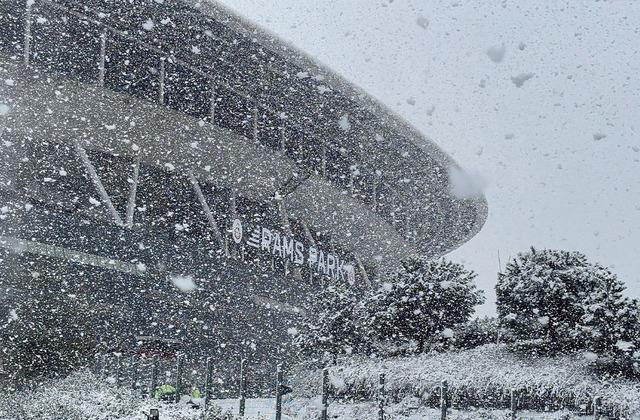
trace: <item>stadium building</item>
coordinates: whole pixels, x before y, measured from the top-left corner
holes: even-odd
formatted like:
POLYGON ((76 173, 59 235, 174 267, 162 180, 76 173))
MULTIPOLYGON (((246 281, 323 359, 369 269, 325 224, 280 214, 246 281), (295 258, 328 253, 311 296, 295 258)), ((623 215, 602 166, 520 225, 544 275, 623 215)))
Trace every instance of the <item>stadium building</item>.
POLYGON ((204 353, 251 357, 258 363, 271 363, 278 355, 307 300, 330 279, 342 279, 359 288, 369 288, 408 255, 438 257, 458 247, 478 232, 488 215, 484 196, 465 198, 453 196, 448 173, 458 166, 436 145, 357 88, 298 51, 213 2, 186 0, 0 0, 0 252, 5 311, 23 283, 36 280, 73 297, 84 295, 98 311, 107 306, 121 315, 110 319, 109 335, 116 341, 143 334, 200 343, 204 353))

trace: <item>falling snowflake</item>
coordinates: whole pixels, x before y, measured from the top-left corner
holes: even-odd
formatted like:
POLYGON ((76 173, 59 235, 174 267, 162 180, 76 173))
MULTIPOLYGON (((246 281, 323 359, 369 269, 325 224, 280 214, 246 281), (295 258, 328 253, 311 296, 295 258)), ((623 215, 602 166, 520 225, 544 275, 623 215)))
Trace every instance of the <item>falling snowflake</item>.
POLYGON ((142 26, 144 30, 149 31, 153 30, 154 26, 155 26, 153 21, 150 19, 148 19, 148 20, 144 22, 142 26))
POLYGON ((183 292, 187 293, 192 291, 196 289, 196 284, 192 276, 182 275, 177 275, 175 276, 171 276, 171 281, 176 288, 183 292))
POLYGON ((350 131, 351 127, 351 123, 350 123, 348 114, 344 114, 340 119, 338 123, 339 127, 344 131, 346 132, 350 131))
POLYGON ((505 55, 506 49, 507 48, 503 45, 499 46, 495 46, 489 47, 486 51, 487 56, 495 63, 499 63, 503 61, 505 55))
POLYGON ((519 88, 523 86, 525 82, 534 77, 534 73, 522 73, 515 76, 511 77, 511 79, 515 86, 519 88))

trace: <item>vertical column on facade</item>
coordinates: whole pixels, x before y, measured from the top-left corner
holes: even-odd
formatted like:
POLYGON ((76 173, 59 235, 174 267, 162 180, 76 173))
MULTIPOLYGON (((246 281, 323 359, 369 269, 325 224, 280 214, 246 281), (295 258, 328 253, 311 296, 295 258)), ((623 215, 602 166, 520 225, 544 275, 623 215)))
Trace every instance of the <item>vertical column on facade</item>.
POLYGON ((357 170, 357 164, 356 166, 355 164, 350 167, 349 172, 349 192, 351 196, 353 196, 355 191, 355 182, 357 170))
POLYGON ((98 86, 102 88, 105 86, 106 57, 106 53, 107 31, 105 27, 101 32, 100 39, 100 48, 99 65, 98 86))
POLYGON ((220 249, 225 249, 225 248, 222 236, 216 221, 213 215, 205 197, 202 191, 198 181, 195 177, 192 171, 189 171, 188 174, 189 179, 193 187, 197 197, 204 212, 206 218, 208 222, 214 233, 214 235, 220 249))
POLYGON ((372 203, 374 212, 375 211, 377 211, 378 205, 378 190, 380 179, 381 171, 377 170, 375 170, 373 183, 372 188, 373 192, 372 203))
POLYGON ((253 139, 256 144, 259 140, 259 134, 258 125, 259 111, 257 103, 257 101, 254 105, 252 112, 252 118, 253 126, 252 124, 253 139))
POLYGON ((323 139, 321 150, 321 175, 324 180, 326 177, 327 157, 327 148, 326 143, 323 139))
POLYGON ((411 231, 410 227, 411 219, 411 214, 408 212, 411 210, 406 210, 406 211, 403 216, 403 223, 402 228, 404 228, 404 230, 403 235, 405 239, 410 239, 411 237, 411 231))
MULTIPOLYGON (((316 242, 311 233, 307 225, 304 221, 301 221, 301 223, 304 233, 306 239, 311 245, 312 246, 317 248, 316 242)), ((313 281, 313 270, 310 266, 309 269, 309 282, 312 283, 313 281)))
POLYGON ((128 202, 126 212, 126 226, 132 229, 133 225, 134 213, 136 200, 137 190, 139 178, 140 158, 140 154, 138 154, 135 161, 133 165, 133 175, 131 179, 131 183, 128 202))
POLYGON ((26 3, 25 24, 24 41, 24 62, 25 66, 29 66, 30 62, 30 57, 31 41, 32 37, 31 35, 32 13, 32 7, 34 3, 34 0, 27 0, 26 3))
POLYGON ((286 152, 286 133, 284 121, 280 127, 279 151, 283 156, 286 152))
POLYGON ((210 106, 209 116, 210 122, 211 124, 215 124, 216 114, 216 103, 217 97, 216 95, 217 91, 217 87, 215 83, 212 83, 211 91, 210 106))
MULTIPOLYGON (((230 194, 230 201, 229 206, 230 220, 233 221, 237 216, 237 208, 236 206, 237 196, 236 192, 234 188, 232 188, 230 194)), ((227 249, 227 255, 230 255, 233 259, 238 257, 237 246, 232 246, 231 250, 227 249)), ((228 238, 228 232, 225 232, 225 238, 228 238)))
MULTIPOLYGON (((291 240, 293 239, 293 235, 290 222, 284 200, 278 200, 278 208, 280 215, 283 230, 287 237, 291 240)), ((301 270, 298 266, 294 266, 292 271, 293 275, 296 280, 301 280, 302 278, 301 270)), ((286 263, 285 267, 288 265, 286 263)))
POLYGON ((165 101, 165 88, 166 68, 165 61, 166 61, 164 57, 163 57, 161 58, 160 58, 159 81, 159 93, 158 100, 159 104, 163 105, 165 101))

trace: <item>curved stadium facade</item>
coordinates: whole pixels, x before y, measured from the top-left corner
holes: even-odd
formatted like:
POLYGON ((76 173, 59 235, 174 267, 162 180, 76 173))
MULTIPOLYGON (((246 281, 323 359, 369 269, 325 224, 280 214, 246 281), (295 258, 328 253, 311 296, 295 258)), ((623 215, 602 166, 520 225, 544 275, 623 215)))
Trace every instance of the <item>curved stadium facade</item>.
POLYGON ((456 164, 429 140, 360 91, 294 49, 214 3, 173 0, 121 2, 106 0, 0 0, 0 208, 0 250, 5 312, 11 299, 34 276, 62 293, 83 293, 97 307, 115 305, 120 316, 109 319, 109 338, 117 343, 139 334, 195 341, 204 353, 253 358, 256 363, 269 363, 280 356, 280 346, 305 304, 328 279, 344 279, 355 287, 368 288, 403 258, 413 255, 439 256, 459 246, 478 232, 487 217, 484 197, 461 199, 450 194, 448 171, 456 164), (187 295, 173 286, 193 280, 199 287, 187 295))

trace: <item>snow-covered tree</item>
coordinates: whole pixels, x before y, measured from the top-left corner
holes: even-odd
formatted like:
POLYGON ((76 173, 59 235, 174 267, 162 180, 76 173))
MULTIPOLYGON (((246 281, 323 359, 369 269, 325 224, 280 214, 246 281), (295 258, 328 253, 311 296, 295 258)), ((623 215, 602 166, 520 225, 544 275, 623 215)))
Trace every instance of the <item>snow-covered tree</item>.
POLYGON ((520 253, 508 263, 503 273, 499 273, 496 287, 498 316, 502 325, 512 337, 516 348, 535 350, 541 352, 569 351, 584 348, 585 342, 584 332, 580 325, 585 314, 585 306, 593 296, 599 285, 612 281, 613 274, 601 266, 589 263, 585 255, 578 252, 571 252, 559 250, 538 250, 532 247, 528 252, 520 253))
POLYGON ((362 330, 359 323, 357 314, 361 295, 350 286, 342 282, 333 282, 320 291, 306 312, 300 329, 294 339, 294 343, 303 356, 313 357, 334 356, 341 354, 350 354, 361 349, 362 343, 362 330))
POLYGON ((630 299, 624 296, 626 285, 612 274, 603 278, 602 282, 598 284, 584 305, 584 314, 581 320, 581 326, 586 336, 587 349, 592 353, 598 356, 598 364, 610 370, 618 371, 627 374, 640 373, 639 365, 640 361, 640 303, 635 299, 630 299))
POLYGON ((415 258, 404 261, 402 268, 389 279, 366 303, 367 318, 365 324, 371 337, 390 343, 415 342, 417 352, 425 351, 427 343, 452 338, 455 327, 469 320, 475 306, 484 302, 483 293, 477 289, 473 282, 476 276, 474 272, 465 269, 462 265, 442 259, 435 261, 424 258, 415 258))

